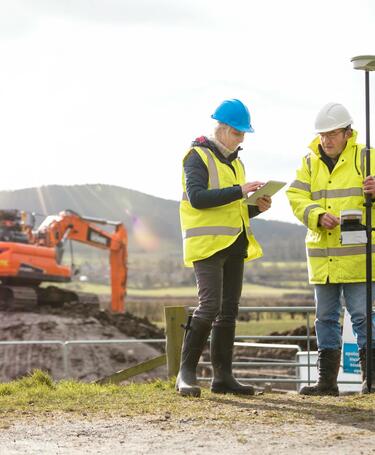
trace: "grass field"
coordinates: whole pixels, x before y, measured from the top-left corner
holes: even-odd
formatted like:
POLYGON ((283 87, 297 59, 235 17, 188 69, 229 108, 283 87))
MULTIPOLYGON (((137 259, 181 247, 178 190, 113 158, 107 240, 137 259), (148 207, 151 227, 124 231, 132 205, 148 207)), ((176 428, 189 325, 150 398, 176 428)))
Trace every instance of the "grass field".
MULTIPOLYGON (((263 319, 263 318, 258 321, 237 321, 236 328, 236 336, 240 336, 247 335, 256 336, 260 335, 264 336, 274 332, 281 332, 290 331, 302 326, 306 326, 306 321, 301 318, 295 319, 293 320, 286 316, 282 319, 263 319)), ((165 328, 165 323, 162 319, 161 321, 153 321, 159 328, 165 328)), ((310 327, 313 327, 313 317, 310 323, 310 327)))
MULTIPOLYGON (((236 327, 236 335, 250 335, 254 336, 261 335, 268 335, 273 332, 281 332, 293 330, 303 325, 306 326, 306 321, 301 318, 291 319, 287 314, 281 319, 261 319, 258 321, 238 321, 236 327)), ((310 326, 313 327, 313 318, 311 318, 310 326)))
MULTIPOLYGON (((127 292, 128 297, 158 297, 196 297, 196 287, 185 287, 142 289, 129 288, 127 292)), ((260 285, 245 283, 243 287, 242 296, 245 297, 254 297, 258 296, 267 297, 280 297, 287 293, 288 294, 310 294, 312 290, 295 288, 290 289, 269 287, 260 285)), ((90 292, 98 294, 110 294, 110 287, 106 285, 91 283, 85 283, 73 282, 60 286, 70 289, 79 290, 83 292, 90 292)))
MULTIPOLYGON (((243 285, 242 296, 245 297, 254 297, 258 296, 267 297, 267 296, 274 297, 281 297, 284 293, 293 294, 307 294, 311 291, 297 288, 293 289, 276 288, 246 283, 243 285)), ((142 290, 134 289, 128 289, 128 296, 161 297, 165 296, 180 297, 196 297, 196 287, 181 287, 179 288, 170 288, 142 290)))
MULTIPOLYGON (((194 306, 197 304, 196 287, 187 287, 185 288, 170 288, 141 290, 135 289, 129 289, 125 304, 125 310, 139 317, 146 317, 160 327, 164 327, 164 306, 169 305, 185 305, 194 306)), ((274 331, 282 331, 291 330, 305 324, 305 320, 300 315, 296 315, 296 319, 291 319, 290 315, 281 312, 279 315, 263 313, 259 317, 258 321, 253 320, 246 322, 239 322, 238 327, 239 334, 266 335, 274 331)), ((245 297, 261 298, 262 302, 269 297, 271 306, 273 301, 282 298, 285 294, 308 295, 308 292, 300 289, 289 289, 273 288, 256 285, 245 284, 243 295, 245 297)), ((109 300, 110 287, 104 285, 85 283, 72 283, 63 286, 65 287, 83 292, 90 292, 102 295, 108 295, 109 300)))

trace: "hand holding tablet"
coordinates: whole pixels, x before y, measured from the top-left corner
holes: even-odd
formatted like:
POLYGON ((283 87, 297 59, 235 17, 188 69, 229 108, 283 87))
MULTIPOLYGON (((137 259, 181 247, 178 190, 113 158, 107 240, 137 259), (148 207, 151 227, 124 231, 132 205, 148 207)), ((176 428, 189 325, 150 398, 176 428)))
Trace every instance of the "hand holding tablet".
POLYGON ((260 188, 257 190, 244 200, 244 202, 248 205, 257 205, 256 202, 257 199, 262 197, 267 196, 271 197, 272 196, 282 188, 286 185, 286 182, 275 181, 271 180, 266 183, 260 188))

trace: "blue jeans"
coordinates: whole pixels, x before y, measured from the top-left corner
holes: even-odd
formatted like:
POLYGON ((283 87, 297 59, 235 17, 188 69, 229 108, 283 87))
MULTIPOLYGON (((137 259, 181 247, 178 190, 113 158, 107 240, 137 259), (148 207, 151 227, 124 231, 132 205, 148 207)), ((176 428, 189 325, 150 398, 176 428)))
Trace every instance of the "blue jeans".
MULTIPOLYGON (((315 325, 317 339, 318 349, 340 349, 342 344, 341 333, 341 328, 339 320, 341 307, 341 295, 345 300, 345 305, 350 315, 354 333, 356 334, 358 347, 362 348, 366 347, 366 283, 354 283, 328 284, 321 285, 314 285, 315 289, 316 316, 315 325)), ((373 330, 372 343, 375 347, 375 326, 373 321, 373 330)), ((373 283, 372 291, 374 296, 375 287, 373 283)))

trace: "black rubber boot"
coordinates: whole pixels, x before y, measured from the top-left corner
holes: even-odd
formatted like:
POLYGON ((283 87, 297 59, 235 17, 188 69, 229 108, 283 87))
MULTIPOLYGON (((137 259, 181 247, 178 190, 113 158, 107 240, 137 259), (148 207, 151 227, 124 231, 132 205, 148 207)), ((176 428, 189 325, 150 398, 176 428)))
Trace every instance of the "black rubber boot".
POLYGON ((211 334, 211 360, 213 368, 213 378, 211 386, 211 391, 214 393, 220 393, 224 394, 228 393, 242 395, 254 395, 254 389, 252 386, 240 384, 234 377, 232 373, 232 363, 233 349, 235 334, 235 325, 225 326, 213 326, 211 334))
MULTIPOLYGON (((366 348, 361 348, 363 349, 359 349, 359 357, 361 370, 362 380, 361 393, 363 394, 367 394, 368 392, 367 381, 367 369, 366 364, 367 354, 366 356, 367 351, 366 348)), ((372 359, 371 386, 371 393, 375 393, 375 349, 371 350, 372 355, 372 359)))
POLYGON ((211 322, 198 318, 193 318, 186 328, 184 340, 182 348, 180 369, 176 381, 176 390, 183 396, 189 396, 200 397, 201 391, 197 383, 196 370, 198 362, 208 338, 211 328, 211 322))
POLYGON ((318 351, 318 380, 313 386, 304 386, 299 393, 303 395, 320 396, 328 395, 329 396, 339 396, 339 390, 337 384, 337 378, 340 366, 341 354, 341 350, 325 349, 318 351))

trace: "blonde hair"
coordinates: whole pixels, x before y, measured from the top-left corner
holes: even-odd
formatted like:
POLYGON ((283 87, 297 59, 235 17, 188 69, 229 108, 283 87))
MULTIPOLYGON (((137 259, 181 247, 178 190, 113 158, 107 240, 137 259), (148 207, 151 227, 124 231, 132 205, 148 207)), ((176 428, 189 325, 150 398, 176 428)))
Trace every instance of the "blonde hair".
POLYGON ((220 132, 227 130, 228 132, 231 127, 229 125, 219 122, 216 123, 214 130, 214 137, 217 138, 220 134, 220 132))

